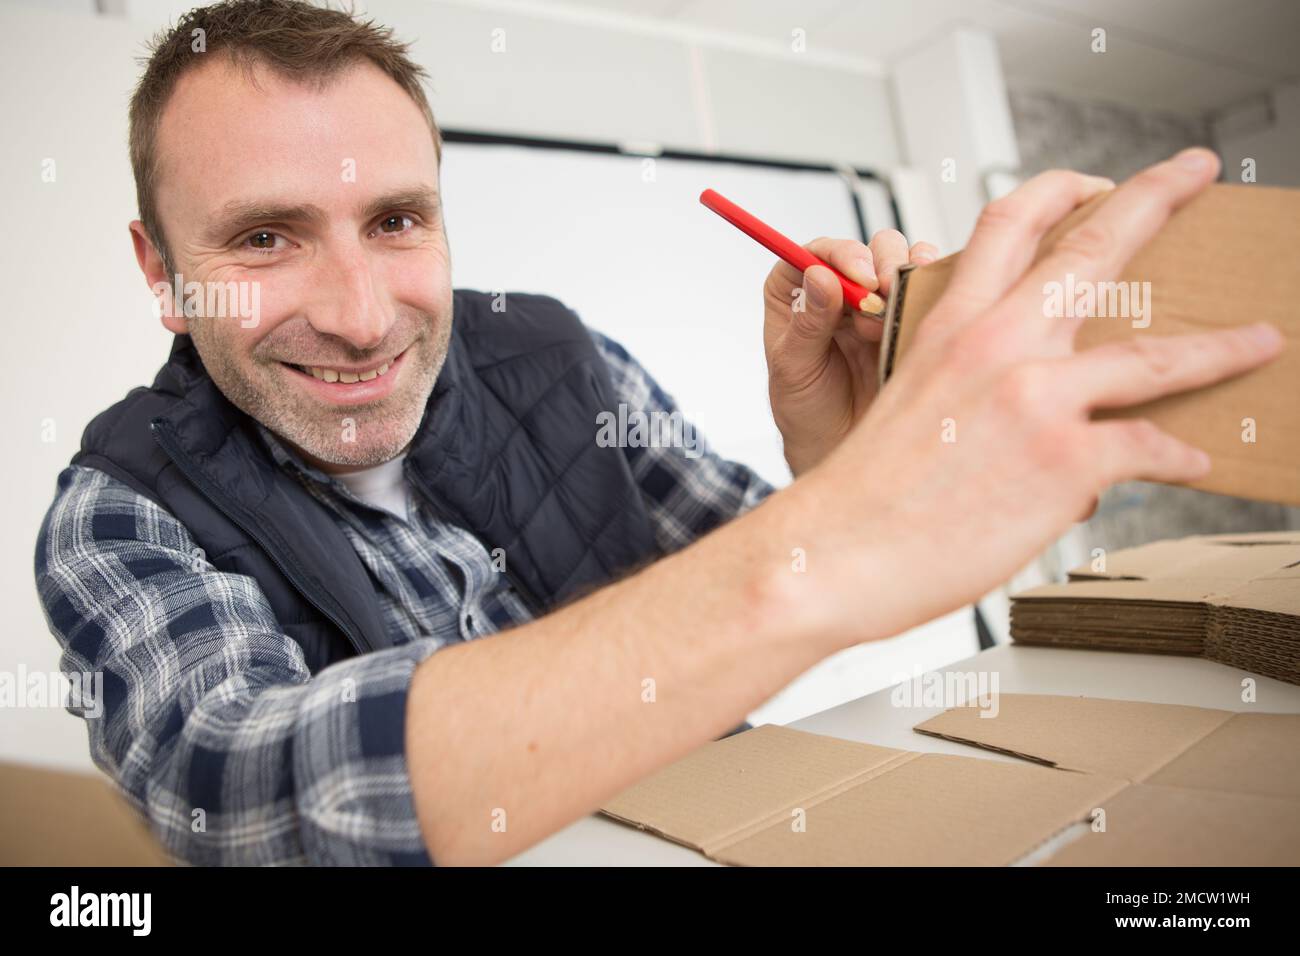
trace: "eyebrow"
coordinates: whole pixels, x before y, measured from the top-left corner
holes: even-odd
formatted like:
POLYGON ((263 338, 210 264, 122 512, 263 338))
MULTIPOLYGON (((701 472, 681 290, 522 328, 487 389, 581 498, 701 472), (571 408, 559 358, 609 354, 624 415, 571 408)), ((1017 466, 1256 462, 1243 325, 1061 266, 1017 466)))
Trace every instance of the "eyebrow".
MULTIPOLYGON (((234 200, 222 206, 202 233, 202 240, 206 245, 221 246, 231 241, 241 233, 263 223, 280 222, 312 224, 319 225, 328 218, 324 210, 312 204, 282 204, 259 200, 234 200)), ((436 190, 423 185, 391 191, 368 202, 358 209, 359 217, 365 220, 394 209, 409 210, 428 220, 435 219, 439 208, 439 197, 436 190)))

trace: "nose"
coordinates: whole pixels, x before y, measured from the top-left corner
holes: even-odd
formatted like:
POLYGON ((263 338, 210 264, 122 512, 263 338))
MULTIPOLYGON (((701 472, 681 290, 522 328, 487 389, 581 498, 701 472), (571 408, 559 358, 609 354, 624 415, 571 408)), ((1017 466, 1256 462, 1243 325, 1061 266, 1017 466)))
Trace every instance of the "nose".
POLYGON ((378 347, 394 324, 396 315, 391 303, 383 291, 382 280, 376 277, 371 258, 359 242, 354 241, 341 245, 333 245, 319 258, 313 278, 315 289, 307 314, 308 323, 321 334, 336 336, 358 350, 365 351, 378 347))

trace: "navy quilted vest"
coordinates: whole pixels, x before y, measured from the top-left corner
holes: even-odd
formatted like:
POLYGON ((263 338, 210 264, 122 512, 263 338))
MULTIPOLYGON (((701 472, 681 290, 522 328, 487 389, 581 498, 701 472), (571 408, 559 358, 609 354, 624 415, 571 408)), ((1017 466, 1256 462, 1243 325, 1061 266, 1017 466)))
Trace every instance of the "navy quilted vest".
MULTIPOLYGON (((606 366, 576 315, 552 298, 511 293, 507 312, 493 313, 487 293, 456 290, 452 344, 405 462, 407 477, 444 519, 474 533, 488 549, 504 548, 508 573, 536 614, 658 556, 650 521, 622 450, 596 445, 597 413, 617 410, 606 366)), ((284 630, 301 645, 312 672, 350 655, 391 646, 370 577, 329 511, 272 461, 251 419, 227 401, 207 375, 188 336, 177 336, 169 359, 150 388, 140 387, 90 422, 73 462, 105 471, 161 504, 188 528, 207 560, 223 571, 248 575, 259 583, 284 630)))

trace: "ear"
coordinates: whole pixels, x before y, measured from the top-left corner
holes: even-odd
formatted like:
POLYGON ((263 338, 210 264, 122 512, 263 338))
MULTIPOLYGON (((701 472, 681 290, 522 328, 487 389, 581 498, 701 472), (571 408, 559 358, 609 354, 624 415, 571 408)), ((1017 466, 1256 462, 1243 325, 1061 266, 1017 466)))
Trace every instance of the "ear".
POLYGON ((165 328, 176 334, 188 334, 188 325, 182 309, 177 308, 172 293, 171 277, 166 275, 166 269, 161 256, 140 220, 135 220, 128 224, 138 264, 152 292, 158 300, 161 321, 165 328))

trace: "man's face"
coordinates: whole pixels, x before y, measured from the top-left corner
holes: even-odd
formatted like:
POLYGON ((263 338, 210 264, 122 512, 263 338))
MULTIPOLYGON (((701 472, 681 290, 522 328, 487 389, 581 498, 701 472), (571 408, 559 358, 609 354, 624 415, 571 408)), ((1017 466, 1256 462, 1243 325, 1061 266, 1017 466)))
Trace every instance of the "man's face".
POLYGON ((184 283, 237 283, 258 307, 255 325, 247 314, 163 320, 172 331, 188 331, 210 376, 232 403, 332 471, 371 466, 391 459, 411 441, 446 355, 452 318, 449 250, 440 214, 437 158, 430 130, 419 108, 397 84, 367 61, 351 67, 318 92, 257 66, 254 83, 222 53, 182 77, 164 111, 159 132, 158 212, 174 263, 184 283))

